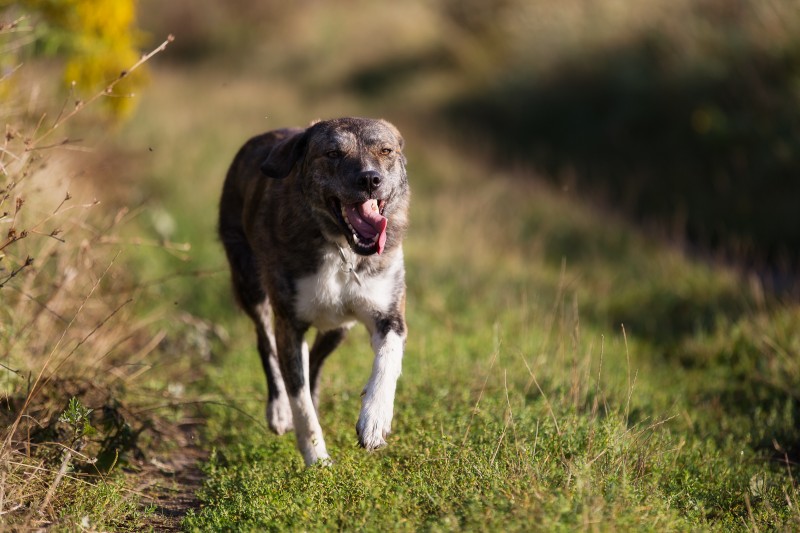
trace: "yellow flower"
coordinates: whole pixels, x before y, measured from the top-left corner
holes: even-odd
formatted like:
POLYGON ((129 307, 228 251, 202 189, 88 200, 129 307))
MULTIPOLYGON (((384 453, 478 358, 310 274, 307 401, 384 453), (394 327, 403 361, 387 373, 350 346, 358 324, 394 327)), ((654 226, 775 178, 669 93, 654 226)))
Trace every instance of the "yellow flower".
MULTIPOLYGON (((74 85, 81 96, 87 98, 103 90, 139 59, 140 53, 138 47, 143 35, 135 28, 136 12, 136 0, 26 0, 20 3, 23 8, 40 14, 50 27, 66 35, 66 50, 61 50, 68 56, 63 77, 68 86, 74 85)), ((136 101, 130 96, 147 81, 145 69, 139 69, 114 86, 113 93, 106 96, 107 107, 115 118, 124 118, 134 107, 136 101)))

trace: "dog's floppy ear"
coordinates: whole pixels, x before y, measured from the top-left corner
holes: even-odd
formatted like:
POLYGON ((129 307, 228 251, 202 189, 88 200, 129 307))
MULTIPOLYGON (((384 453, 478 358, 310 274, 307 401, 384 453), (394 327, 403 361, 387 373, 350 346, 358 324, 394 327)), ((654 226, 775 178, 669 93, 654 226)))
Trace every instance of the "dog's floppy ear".
POLYGON ((272 178, 285 178, 291 172, 295 165, 304 155, 306 150, 308 137, 308 130, 301 130, 283 139, 274 146, 262 163, 260 168, 263 174, 272 178))

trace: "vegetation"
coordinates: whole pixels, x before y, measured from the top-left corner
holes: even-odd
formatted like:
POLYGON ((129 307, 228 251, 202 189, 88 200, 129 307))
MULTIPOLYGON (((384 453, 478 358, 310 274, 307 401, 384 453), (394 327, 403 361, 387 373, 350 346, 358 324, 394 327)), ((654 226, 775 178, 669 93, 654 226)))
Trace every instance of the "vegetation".
MULTIPOLYGON (((53 524, 66 529, 139 529, 156 526, 164 511, 141 486, 172 486, 146 469, 181 454, 178 428, 202 418, 203 484, 181 526, 188 530, 555 530, 791 530, 800 528, 797 461, 800 457, 800 306, 786 294, 764 286, 763 276, 685 251, 682 238, 680 194, 718 214, 735 198, 690 189, 659 195, 666 214, 644 229, 584 192, 605 188, 611 200, 651 190, 644 169, 666 185, 698 182, 731 162, 739 145, 751 163, 779 170, 792 159, 795 64, 770 61, 794 57, 797 13, 790 2, 739 2, 742 13, 714 0, 650 0, 622 8, 613 0, 586 3, 468 2, 355 3, 345 12, 327 3, 311 3, 299 14, 279 3, 172 2, 161 10, 155 1, 141 3, 141 27, 155 35, 176 31, 176 46, 132 117, 100 148, 107 162, 93 166, 84 152, 67 167, 20 144, 9 153, 26 154, 31 178, 9 179, 14 191, 3 203, 3 236, 12 227, 29 234, 2 249, 0 313, 4 419, 48 431, 27 439, 22 431, 7 433, 0 469, 0 516, 17 526, 53 524), (405 132, 413 191, 412 228, 406 244, 409 336, 389 447, 371 454, 357 448, 354 425, 371 360, 366 334, 356 330, 323 370, 321 417, 334 466, 304 469, 292 436, 272 436, 263 420, 265 386, 248 321, 234 306, 223 254, 215 236, 216 208, 224 171, 237 148, 251 133, 336 115, 384 116, 405 132), (738 104, 746 100, 781 117, 758 136, 746 134, 759 113, 738 104), (28 373, 49 380, 26 406, 28 373), (752 65, 737 93, 726 83, 741 64, 752 65), (768 155, 780 132, 786 128, 786 160, 768 155), (648 59, 646 39, 656 39, 654 61, 648 59), (77 178, 86 167, 105 179, 77 178), (626 185, 591 182, 600 175, 626 185), (58 275, 76 272, 72 287, 58 275), (77 209, 78 184, 88 189, 77 209)), ((752 217, 753 226, 771 227, 777 208, 752 217)), ((746 165, 740 177, 766 176, 746 165)))
MULTIPOLYGON (((263 384, 246 330, 231 336, 239 339, 217 363, 209 379, 223 397, 248 410, 213 412, 207 431, 217 450, 204 470, 208 478, 200 494, 203 507, 186 517, 188 529, 216 529, 232 523, 243 529, 385 529, 482 529, 625 528, 666 530, 795 527, 797 489, 791 473, 795 458, 791 443, 797 442, 797 403, 791 394, 793 379, 777 350, 752 345, 759 338, 781 339, 770 327, 772 317, 757 312, 753 295, 739 291, 735 274, 689 262, 673 251, 648 246, 636 233, 613 223, 605 230, 624 241, 611 256, 605 246, 576 252, 583 258, 573 264, 538 253, 560 242, 564 226, 583 226, 570 220, 572 206, 535 187, 520 185, 515 178, 495 174, 487 184, 480 169, 459 166, 453 152, 435 151, 453 169, 449 184, 436 183, 419 168, 435 164, 416 152, 414 231, 408 246, 411 336, 398 395, 396 429, 386 450, 367 455, 356 446, 352 425, 359 406, 358 392, 369 371, 370 357, 365 335, 356 335, 326 367, 322 411, 330 449, 337 462, 333 468, 304 470, 291 440, 270 435, 260 421, 263 384), (638 305, 651 308, 653 324, 615 326, 610 308, 634 312, 638 305), (731 292, 742 296, 746 318, 724 318, 731 292), (524 223, 544 212, 548 220, 533 233, 524 223), (696 308, 709 307, 716 323, 706 323, 696 308), (511 211, 520 222, 492 226, 511 211), (687 314, 698 322, 686 329, 687 314), (505 250, 501 258, 491 256, 494 249, 505 250), (676 339, 674 343, 661 342, 659 335, 676 339)), ((603 243, 597 214, 590 214, 582 230, 603 243)))
MULTIPOLYGON (((140 449, 137 439, 152 422, 140 416, 122 393, 126 385, 132 385, 149 353, 157 347, 151 329, 152 317, 133 304, 139 297, 138 280, 116 268, 120 257, 119 231, 130 219, 126 207, 113 202, 104 210, 97 198, 99 182, 97 159, 85 154, 75 136, 110 122, 109 114, 86 109, 99 100, 114 98, 116 89, 130 79, 146 60, 166 46, 166 42, 151 53, 127 65, 124 73, 117 69, 99 91, 81 101, 74 92, 60 110, 47 107, 57 85, 44 74, 39 79, 17 64, 2 79, 4 99, 0 113, 6 122, 0 158, 0 299, 0 388, 2 395, 0 414, 0 515, 3 523, 21 529, 49 526, 96 528, 139 527, 152 509, 138 499, 119 467, 131 464, 140 449)), ((20 10, 6 10, 0 35, 4 49, 16 52, 15 60, 21 62, 38 31, 35 19, 22 17, 20 10)), ((77 8, 75 3, 29 4, 46 12, 47 17, 56 17, 60 9, 77 8)), ((122 108, 111 105, 112 115, 122 108)), ((150 445, 157 444, 151 432, 150 445)))
POLYGON ((4 0, 0 3, 8 22, 14 21, 14 29, 23 31, 29 35, 8 47, 15 52, 4 58, 2 66, 6 68, 18 66, 14 61, 37 55, 56 55, 65 58, 63 75, 65 87, 71 87, 72 99, 80 100, 108 87, 108 82, 125 74, 104 97, 104 104, 113 116, 124 119, 133 109, 136 101, 133 97, 136 90, 142 87, 146 79, 145 68, 129 73, 125 72, 139 60, 142 35, 136 28, 136 0, 27 0, 23 2, 11 2, 4 0))

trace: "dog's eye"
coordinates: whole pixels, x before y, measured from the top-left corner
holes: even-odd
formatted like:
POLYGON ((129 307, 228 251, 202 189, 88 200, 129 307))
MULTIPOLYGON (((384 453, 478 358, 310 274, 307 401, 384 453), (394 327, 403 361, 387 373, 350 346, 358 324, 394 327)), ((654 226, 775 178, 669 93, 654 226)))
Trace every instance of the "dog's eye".
POLYGON ((389 155, 393 153, 393 150, 390 148, 384 148, 381 150, 381 154, 385 155, 389 155))
POLYGON ((327 157, 331 158, 332 159, 338 159, 342 157, 343 153, 339 150, 331 150, 326 153, 327 157))

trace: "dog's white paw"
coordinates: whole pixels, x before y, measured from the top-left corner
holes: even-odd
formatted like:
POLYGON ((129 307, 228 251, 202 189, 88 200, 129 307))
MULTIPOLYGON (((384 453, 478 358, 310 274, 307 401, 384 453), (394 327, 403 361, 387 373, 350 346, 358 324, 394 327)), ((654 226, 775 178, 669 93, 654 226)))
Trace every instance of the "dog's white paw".
POLYGON ((293 421, 292 412, 288 401, 285 396, 280 396, 280 400, 275 400, 268 402, 266 413, 268 424, 271 430, 278 435, 282 435, 293 430, 293 421))
POLYGON ((297 434, 298 440, 298 448, 304 460, 306 467, 315 466, 330 466, 332 462, 328 454, 324 440, 319 431, 317 435, 306 435, 304 438, 304 432, 300 429, 297 434))
POLYGON ((362 408, 356 427, 359 443, 362 447, 370 451, 378 449, 387 445, 385 438, 391 432, 392 412, 391 408, 387 409, 368 409, 366 405, 362 408))
POLYGON ((334 466, 334 461, 330 457, 326 456, 317 459, 316 461, 306 467, 326 468, 330 468, 334 466))

